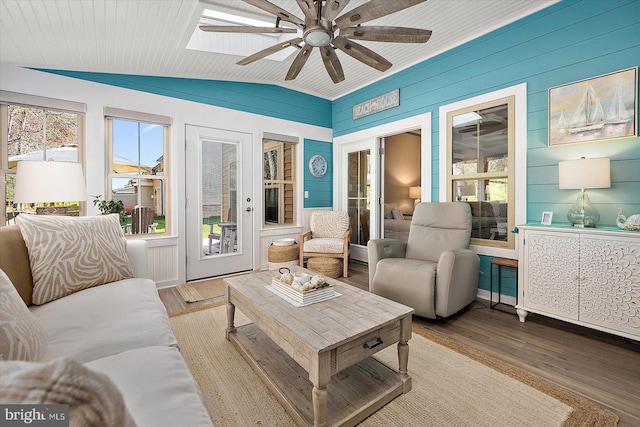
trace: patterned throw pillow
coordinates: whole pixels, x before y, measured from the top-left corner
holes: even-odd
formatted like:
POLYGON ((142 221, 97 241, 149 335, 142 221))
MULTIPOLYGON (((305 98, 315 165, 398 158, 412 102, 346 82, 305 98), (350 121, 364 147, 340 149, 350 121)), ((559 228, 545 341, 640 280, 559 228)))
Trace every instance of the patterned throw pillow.
POLYGON ((76 217, 37 215, 20 215, 16 218, 29 253, 29 258, 34 285, 32 303, 40 305, 90 287, 133 277, 133 271, 126 250, 126 242, 117 214, 89 217, 76 217))
POLYGON ((0 360, 13 360, 36 361, 41 360, 48 346, 48 337, 44 329, 35 316, 31 313, 4 271, 0 270, 0 360))
POLYGON ((0 382, 2 386, 0 393, 0 401, 5 404, 69 404, 69 426, 131 427, 135 425, 125 405, 122 395, 115 385, 106 375, 93 371, 77 362, 67 358, 60 358, 45 364, 28 362, 0 362, 0 382))

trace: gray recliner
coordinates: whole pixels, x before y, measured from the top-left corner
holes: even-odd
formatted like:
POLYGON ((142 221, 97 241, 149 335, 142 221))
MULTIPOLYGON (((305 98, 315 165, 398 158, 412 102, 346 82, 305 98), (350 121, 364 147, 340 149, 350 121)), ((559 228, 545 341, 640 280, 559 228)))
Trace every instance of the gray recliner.
POLYGON ((457 312, 472 302, 476 297, 479 273, 479 256, 468 249, 472 224, 471 210, 467 203, 457 202, 446 203, 421 203, 416 206, 411 224, 408 242, 392 239, 377 239, 368 241, 369 283, 370 292, 414 308, 416 315, 430 318, 447 317, 457 312))

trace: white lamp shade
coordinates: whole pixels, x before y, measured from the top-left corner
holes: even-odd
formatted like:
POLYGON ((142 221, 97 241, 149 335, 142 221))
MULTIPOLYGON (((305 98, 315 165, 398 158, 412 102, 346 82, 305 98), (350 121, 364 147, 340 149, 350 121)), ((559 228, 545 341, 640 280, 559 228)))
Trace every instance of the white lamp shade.
POLYGON ((610 159, 606 158, 592 158, 590 159, 582 158, 577 160, 564 161, 559 163, 559 189, 578 189, 601 188, 608 188, 611 186, 610 179, 610 159))
POLYGON ((413 199, 417 199, 421 198, 421 187, 419 186, 412 186, 414 187, 409 187, 409 198, 413 199))
POLYGON ((85 181, 81 164, 72 162, 40 161, 18 161, 17 166, 14 193, 14 202, 23 203, 85 201, 87 197, 85 181))

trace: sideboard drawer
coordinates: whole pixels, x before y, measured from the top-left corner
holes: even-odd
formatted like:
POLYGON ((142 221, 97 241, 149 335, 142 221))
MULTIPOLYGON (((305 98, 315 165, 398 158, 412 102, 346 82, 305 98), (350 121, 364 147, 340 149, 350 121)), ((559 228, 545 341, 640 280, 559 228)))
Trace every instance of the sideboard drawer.
POLYGON ((367 335, 357 338, 340 346, 333 350, 332 355, 332 371, 334 374, 360 361, 395 343, 399 342, 401 335, 400 320, 380 328, 367 334, 367 335))

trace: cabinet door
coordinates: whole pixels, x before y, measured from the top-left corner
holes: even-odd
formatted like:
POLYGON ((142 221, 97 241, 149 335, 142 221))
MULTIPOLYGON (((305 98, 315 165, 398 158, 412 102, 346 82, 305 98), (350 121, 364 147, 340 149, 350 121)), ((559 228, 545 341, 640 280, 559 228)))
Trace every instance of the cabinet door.
POLYGON ((580 321, 640 336, 640 238, 625 238, 603 237, 583 235, 581 239, 581 252, 580 321))
POLYGON ((578 321, 579 258, 579 236, 560 233, 527 231, 525 237, 525 250, 524 307, 539 312, 578 321))

